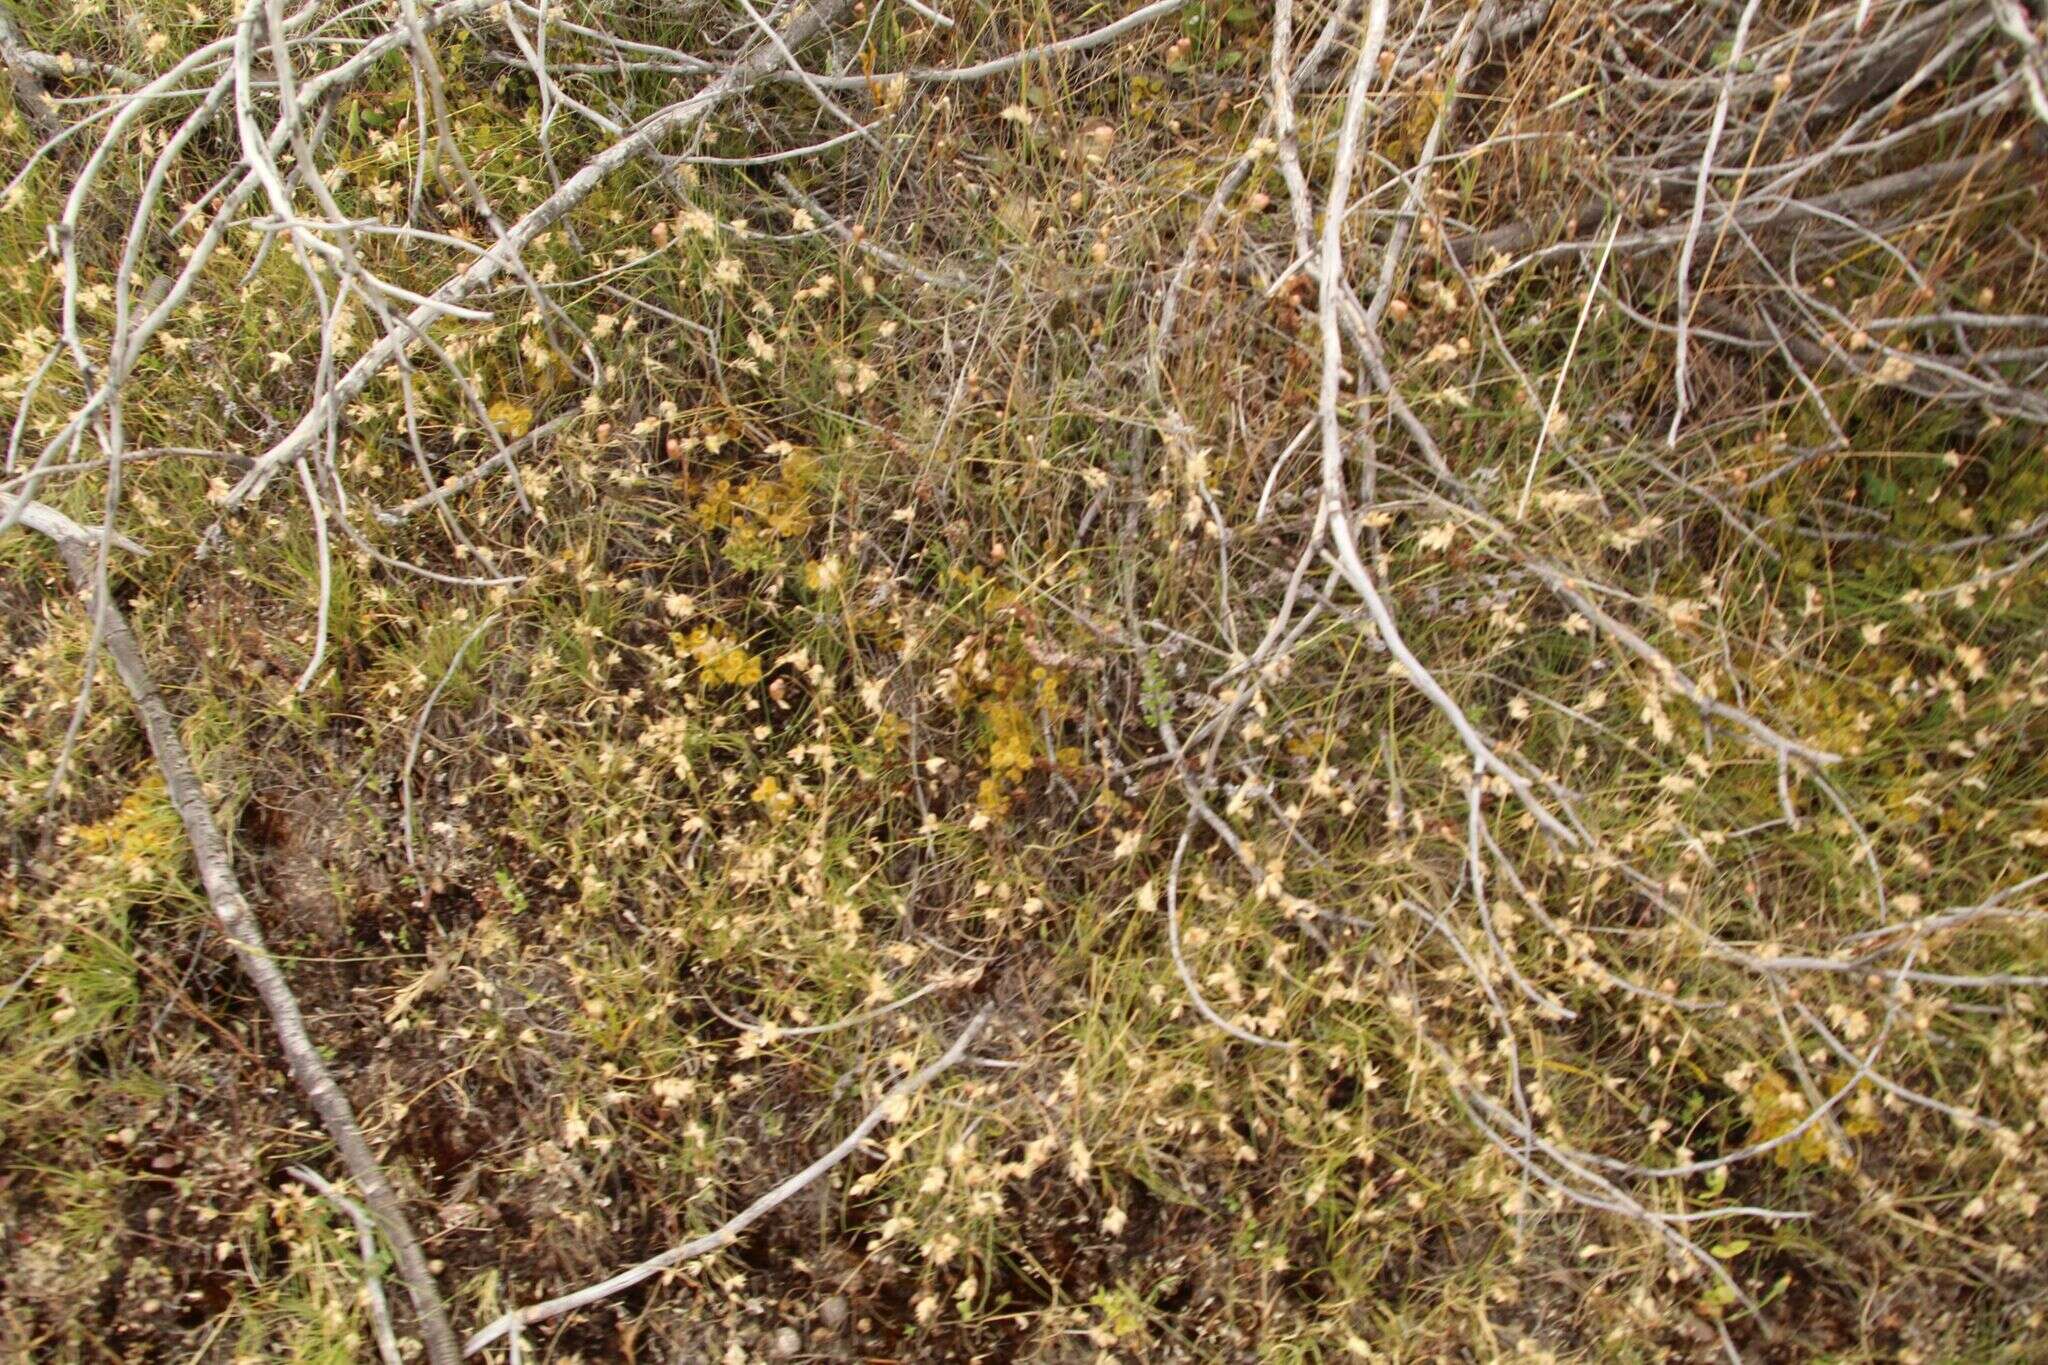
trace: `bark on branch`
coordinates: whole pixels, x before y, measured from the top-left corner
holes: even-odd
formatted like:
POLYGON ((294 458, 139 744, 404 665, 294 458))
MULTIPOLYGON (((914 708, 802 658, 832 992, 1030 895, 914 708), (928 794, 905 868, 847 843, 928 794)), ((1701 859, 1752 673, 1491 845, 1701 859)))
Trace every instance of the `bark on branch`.
MULTIPOLYGON (((188 839, 208 900, 241 968, 261 997, 293 1078, 315 1110, 367 1206, 394 1252, 433 1365, 457 1365, 458 1345, 423 1250, 348 1101, 310 1037, 298 1002, 267 944, 233 867, 230 851, 180 737, 178 724, 148 669, 141 647, 120 610, 111 601, 104 603, 104 646, 130 695, 188 839)), ((48 508, 23 522, 53 539, 76 587, 89 597, 93 590, 98 536, 48 508)))

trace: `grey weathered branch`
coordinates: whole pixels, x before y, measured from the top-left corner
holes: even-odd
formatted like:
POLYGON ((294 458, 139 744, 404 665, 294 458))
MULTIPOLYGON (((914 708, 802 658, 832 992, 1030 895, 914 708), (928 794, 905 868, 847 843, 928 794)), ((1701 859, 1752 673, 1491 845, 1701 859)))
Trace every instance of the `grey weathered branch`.
POLYGON ((673 1267, 714 1253, 734 1243, 748 1227, 819 1179, 850 1156, 881 1123, 901 1116, 902 1105, 939 1075, 959 1062, 985 1027, 994 1007, 984 1005, 941 1056, 897 1083, 836 1146, 759 1197, 714 1231, 679 1245, 581 1290, 504 1314, 463 1342, 462 1355, 471 1356, 510 1333, 605 1300, 673 1267))
POLYGON ((46 140, 60 132, 61 125, 45 91, 21 32, 6 9, 0 7, 0 65, 11 82, 15 99, 36 135, 46 140))
MULTIPOLYGON (((1549 253, 1596 252, 1603 242, 1579 237, 1608 219, 1617 211, 1615 200, 1599 197, 1560 219, 1527 218, 1484 232, 1449 238, 1450 251, 1464 264, 1483 264, 1498 254, 1513 258, 1541 249, 1549 253), (1543 248, 1544 239, 1555 233, 1557 244, 1543 248)), ((1838 213, 1856 212, 1887 201, 1938 189, 1995 164, 2005 153, 1998 151, 1954 157, 1882 176, 1812 198, 1813 209, 1838 213)), ((1677 245, 1685 236, 1683 228, 1665 228, 1621 236, 1614 248, 1624 254, 1677 245)), ((1783 200, 1761 200, 1740 205, 1736 211, 1740 222, 1755 224, 1781 215, 1787 210, 1783 200)), ((1677 194, 1682 188, 1676 180, 1654 182, 1651 187, 1660 200, 1677 194)))
MULTIPOLYGON (((147 666, 142 649, 119 608, 109 601, 102 604, 105 620, 104 647, 130 695, 165 782, 167 795, 182 821, 200 877, 219 926, 266 1009, 291 1074, 313 1108, 393 1251, 413 1305, 432 1365, 453 1365, 459 1358, 456 1341, 427 1260, 396 1193, 362 1131, 351 1106, 307 1030, 303 1013, 263 934, 233 866, 232 855, 212 811, 208 795, 184 747, 177 722, 147 666)), ((99 536, 46 509, 23 521, 54 540, 79 591, 92 595, 99 536)))
POLYGON ((383 1365, 402 1365, 403 1358, 390 1318, 388 1302, 377 1267, 376 1226, 367 1210, 318 1173, 301 1164, 287 1168, 289 1173, 321 1195, 351 1219, 357 1232, 359 1257, 364 1267, 363 1298, 383 1365))

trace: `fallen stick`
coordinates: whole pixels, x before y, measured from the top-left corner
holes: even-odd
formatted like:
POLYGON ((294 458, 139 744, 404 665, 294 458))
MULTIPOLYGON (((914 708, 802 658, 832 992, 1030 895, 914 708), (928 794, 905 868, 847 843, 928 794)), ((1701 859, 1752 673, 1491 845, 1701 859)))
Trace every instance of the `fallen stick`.
POLYGON ((27 45, 12 18, 4 9, 0 9, 0 67, 10 79, 15 100, 34 133, 42 141, 57 135, 62 127, 28 55, 27 45))
MULTIPOLYGON (((234 870, 230 852, 181 739, 177 723, 149 672, 140 646, 121 611, 110 601, 104 603, 104 646, 131 698, 160 768, 170 800, 180 816, 211 907, 243 971, 263 1001, 292 1076, 313 1107, 363 1199, 394 1252, 433 1365, 456 1365, 460 1358, 456 1340, 423 1251, 347 1100, 308 1034, 301 1009, 265 940, 234 870)), ((80 593, 92 593, 99 535, 37 504, 23 522, 54 540, 80 593)))
MULTIPOLYGON (((0 516, 15 516, 19 523, 39 532, 61 544, 75 540, 95 547, 103 533, 100 529, 82 526, 41 502, 28 501, 0 491, 0 516)), ((138 556, 147 555, 147 549, 131 539, 115 531, 112 538, 112 546, 138 556)))
POLYGON ((959 1062, 986 1024, 994 1007, 984 1005, 941 1057, 897 1083, 841 1142, 800 1171, 782 1181, 714 1231, 670 1249, 591 1286, 525 1308, 508 1311, 471 1336, 462 1346, 463 1356, 474 1355, 505 1335, 616 1295, 671 1267, 715 1253, 732 1244, 748 1227, 840 1164, 884 1121, 901 1116, 903 1104, 937 1076, 959 1062))
MULTIPOLYGON (((1527 219, 1484 232, 1448 239, 1449 250, 1463 265, 1483 264, 1497 254, 1513 258, 1534 252, 1544 256, 1576 252, 1591 253, 1601 249, 1601 241, 1578 237, 1614 215, 1618 201, 1601 197, 1561 219, 1527 219), (1538 245, 1553 229, 1559 230, 1560 241, 1546 247, 1538 245)), ((1882 176, 1813 198, 1809 207, 1835 213, 1852 213, 1891 199, 1928 192, 1996 163, 2006 152, 2002 146, 1985 153, 1964 155, 1882 176)), ((1807 206, 1767 195, 1760 203, 1743 204, 1722 219, 1757 225, 1794 215, 1807 206)), ((1619 237, 1614 248, 1625 254, 1671 246, 1683 241, 1684 228, 1671 226, 1619 237)), ((1676 192, 1677 182, 1669 179, 1651 182, 1660 199, 1676 192)))
POLYGON ((287 1168, 289 1173, 321 1195, 350 1218, 357 1232, 359 1257, 363 1263, 365 1276, 362 1295, 383 1365, 403 1365, 403 1358, 390 1319, 388 1303, 376 1265, 375 1224, 367 1210, 309 1167, 295 1165, 287 1168))

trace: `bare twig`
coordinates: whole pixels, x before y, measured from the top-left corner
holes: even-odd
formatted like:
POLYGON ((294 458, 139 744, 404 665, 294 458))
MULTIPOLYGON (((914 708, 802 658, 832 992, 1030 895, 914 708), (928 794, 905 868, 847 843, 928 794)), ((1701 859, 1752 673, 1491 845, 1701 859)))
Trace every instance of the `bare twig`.
POLYGON ((755 1222, 815 1182, 850 1156, 881 1123, 901 1118, 910 1099, 934 1079, 962 1059, 982 1031, 994 1009, 992 1005, 982 1007, 940 1057, 897 1083, 837 1145, 763 1194, 715 1230, 677 1246, 581 1290, 504 1314, 463 1342, 462 1355, 474 1355, 508 1334, 605 1300, 675 1266, 710 1255, 731 1245, 755 1222))
POLYGON ((0 64, 11 81, 15 100, 38 137, 46 140, 57 135, 63 126, 49 100, 27 46, 11 15, 0 7, 0 64))
POLYGON ((367 1211, 332 1183, 308 1167, 296 1165, 287 1168, 289 1173, 321 1195, 350 1218, 357 1232, 359 1258, 363 1266, 364 1280, 361 1293, 370 1321, 382 1365, 402 1365, 403 1357, 391 1322, 388 1303, 379 1273, 375 1223, 367 1211))
POLYGON ((1704 217, 1713 162, 1727 121, 1733 85, 1752 24, 1761 5, 1761 0, 1748 0, 1739 16, 1725 64, 1723 79, 1706 142, 1701 155, 1690 219, 1682 243, 1677 269, 1675 372, 1674 376, 1675 408, 1667 440, 1675 445, 1688 405, 1688 331, 1691 324, 1690 273, 1696 246, 1704 217))

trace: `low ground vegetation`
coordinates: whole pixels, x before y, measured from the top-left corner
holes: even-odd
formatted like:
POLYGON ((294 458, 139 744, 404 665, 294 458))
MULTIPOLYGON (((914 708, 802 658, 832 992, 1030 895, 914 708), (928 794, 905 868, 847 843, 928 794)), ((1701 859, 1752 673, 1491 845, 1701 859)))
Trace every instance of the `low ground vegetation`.
POLYGON ((2048 969, 2048 501, 2042 21, 2024 2, 1363 4, 1048 6, 438 5, 80 4, 19 13, 0 228, 0 394, 10 418, 0 533, 0 795, 10 846, 0 897, 0 1341, 31 1360, 343 1361, 437 1350, 406 1267, 296 1077, 199 875, 178 786, 100 642, 126 620, 281 973, 424 1252, 427 1290, 491 1357, 574 1360, 2025 1360, 2042 1334, 2048 969), (871 1121, 847 1156, 717 1251, 513 1332, 500 1320, 710 1232, 871 1121))

